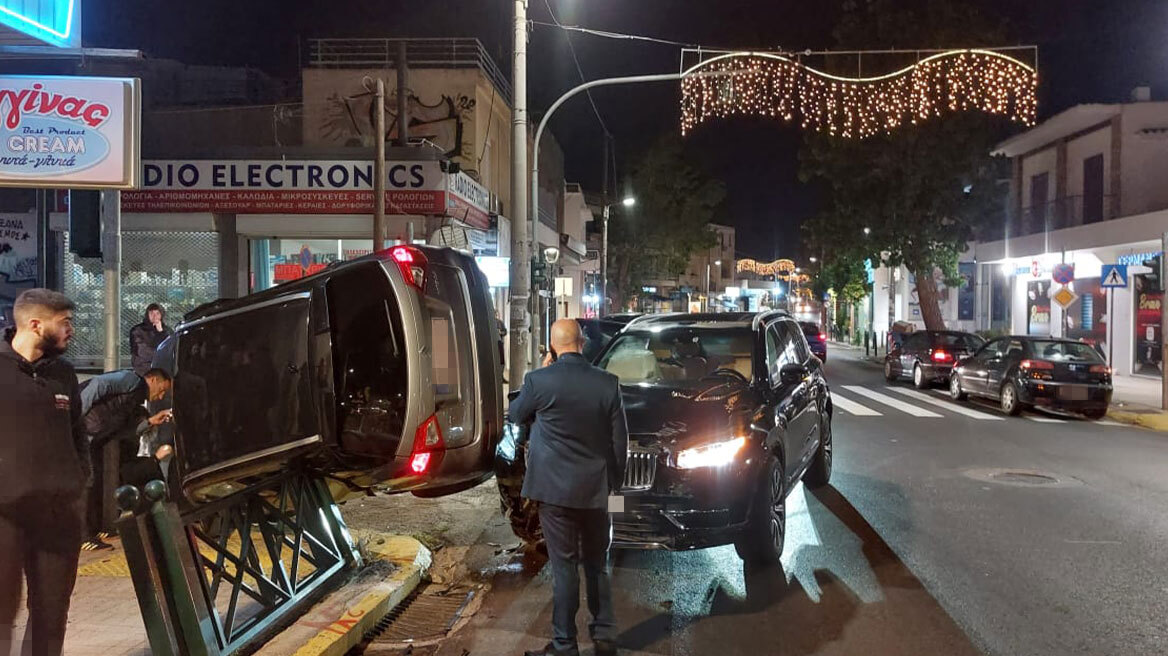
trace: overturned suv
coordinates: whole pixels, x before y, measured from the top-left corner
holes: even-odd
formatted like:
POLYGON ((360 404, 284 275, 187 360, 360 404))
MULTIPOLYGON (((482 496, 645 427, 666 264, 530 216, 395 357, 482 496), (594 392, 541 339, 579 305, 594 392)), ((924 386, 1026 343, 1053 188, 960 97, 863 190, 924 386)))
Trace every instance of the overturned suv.
POLYGON ((190 312, 159 351, 154 364, 172 372, 175 455, 168 478, 174 500, 192 506, 234 493, 262 477, 291 468, 302 468, 330 481, 335 496, 373 490, 439 495, 465 489, 489 478, 503 420, 499 335, 486 279, 470 256, 450 249, 419 246, 397 246, 360 259, 334 264, 317 274, 239 299, 217 301, 190 312))
MULTIPOLYGON (((630 450, 623 488, 624 512, 614 514, 614 546, 653 549, 696 549, 734 543, 740 556, 749 562, 774 563, 782 554, 786 529, 785 498, 800 479, 815 487, 829 483, 832 463, 832 400, 818 359, 812 356, 799 325, 784 312, 653 315, 633 321, 616 336, 596 358, 595 364, 620 378, 630 437, 630 450)), ((520 496, 525 467, 527 427, 508 424, 496 453, 496 475, 504 507, 518 536, 530 541, 541 540, 536 504, 520 496)))

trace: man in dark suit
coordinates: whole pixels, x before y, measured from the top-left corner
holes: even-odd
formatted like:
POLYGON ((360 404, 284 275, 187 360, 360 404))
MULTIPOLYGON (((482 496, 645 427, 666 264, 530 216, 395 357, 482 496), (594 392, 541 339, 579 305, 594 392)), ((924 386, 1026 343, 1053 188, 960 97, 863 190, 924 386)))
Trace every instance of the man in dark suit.
POLYGON ((526 375, 520 394, 509 406, 510 419, 517 424, 532 423, 527 467, 522 495, 540 503, 539 514, 552 568, 554 588, 553 641, 540 651, 526 652, 527 656, 577 656, 576 619, 579 603, 579 565, 584 567, 588 605, 593 619, 588 628, 598 656, 616 655, 615 631, 608 566, 611 526, 607 508, 609 493, 621 487, 627 458, 628 434, 618 378, 591 365, 582 355, 584 340, 577 322, 569 318, 554 322, 550 334, 552 349, 541 368, 526 375))

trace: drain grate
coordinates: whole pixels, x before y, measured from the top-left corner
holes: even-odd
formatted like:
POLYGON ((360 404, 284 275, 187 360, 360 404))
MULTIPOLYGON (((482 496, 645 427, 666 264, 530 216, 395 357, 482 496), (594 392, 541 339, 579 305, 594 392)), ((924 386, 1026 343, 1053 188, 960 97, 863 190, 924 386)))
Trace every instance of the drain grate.
POLYGON ((428 585, 417 590, 379 622, 366 634, 363 645, 371 648, 398 645, 402 646, 427 644, 445 638, 455 626, 476 594, 476 589, 463 587, 445 588, 428 585))
POLYGON ((1083 481, 1067 475, 1038 470, 1017 468, 973 468, 960 471, 965 476, 986 483, 1020 487, 1053 487, 1057 488, 1074 487, 1084 485, 1083 481))

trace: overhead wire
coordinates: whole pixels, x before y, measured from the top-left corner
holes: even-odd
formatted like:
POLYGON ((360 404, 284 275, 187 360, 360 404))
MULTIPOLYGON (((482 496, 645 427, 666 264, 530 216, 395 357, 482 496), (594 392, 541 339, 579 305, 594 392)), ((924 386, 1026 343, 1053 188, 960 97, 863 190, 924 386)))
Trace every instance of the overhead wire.
MULTIPOLYGON (((588 81, 585 77, 581 65, 569 34, 565 33, 565 39, 568 45, 570 53, 575 64, 581 83, 585 83, 588 81)), ((591 93, 591 89, 585 91, 592 108, 606 136, 610 136, 611 133, 602 117, 591 93)), ((544 3, 553 21, 555 27, 566 29, 558 20, 549 0, 544 0, 544 3)))

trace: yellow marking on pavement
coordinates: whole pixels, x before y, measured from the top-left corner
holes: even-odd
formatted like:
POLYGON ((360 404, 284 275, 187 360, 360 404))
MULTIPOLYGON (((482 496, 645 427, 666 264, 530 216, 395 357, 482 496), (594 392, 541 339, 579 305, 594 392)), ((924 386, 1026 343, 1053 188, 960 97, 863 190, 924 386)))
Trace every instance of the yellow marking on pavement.
MULTIPOLYGON (((103 559, 80 566, 78 570, 78 576, 111 577, 129 578, 130 572, 124 553, 119 549, 114 553, 103 559)), ((261 572, 270 575, 272 571, 272 562, 260 533, 254 531, 252 544, 255 549, 261 572)), ((227 549, 231 554, 238 555, 241 549, 240 537, 236 534, 228 538, 227 549)), ((302 558, 298 570, 298 579, 311 574, 315 569, 307 560, 302 558)), ((200 542, 199 549, 202 555, 214 562, 217 555, 216 551, 209 546, 200 542)), ((285 544, 280 554, 286 568, 289 564, 292 548, 285 544)), ((235 564, 224 558, 224 568, 228 574, 234 576, 236 569, 235 564)))

